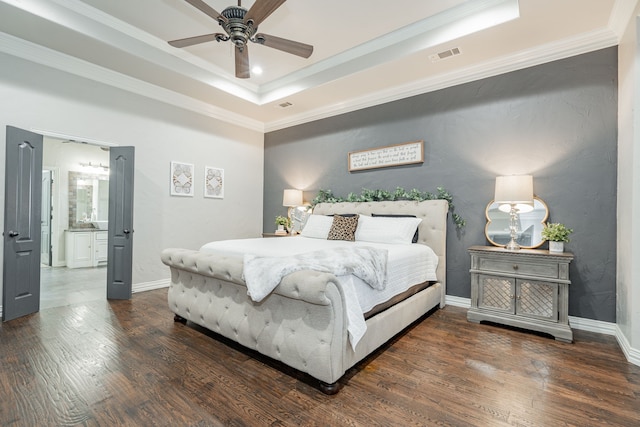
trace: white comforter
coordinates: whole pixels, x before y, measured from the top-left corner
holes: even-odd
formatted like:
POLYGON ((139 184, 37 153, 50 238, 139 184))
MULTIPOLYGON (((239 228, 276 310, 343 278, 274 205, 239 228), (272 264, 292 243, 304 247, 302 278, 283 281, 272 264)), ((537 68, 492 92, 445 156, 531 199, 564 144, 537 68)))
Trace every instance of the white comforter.
POLYGON ((347 306, 348 328, 351 344, 354 349, 366 330, 366 325, 363 314, 378 304, 382 303, 412 286, 427 281, 435 281, 438 258, 429 247, 421 244, 388 244, 365 242, 351 242, 298 237, 243 239, 212 242, 202 246, 200 250, 204 252, 243 256, 249 254, 260 257, 289 256, 316 251, 330 250, 337 248, 370 247, 388 250, 387 265, 387 283, 383 290, 375 289, 354 275, 339 275, 338 280, 345 296, 345 302, 347 306))

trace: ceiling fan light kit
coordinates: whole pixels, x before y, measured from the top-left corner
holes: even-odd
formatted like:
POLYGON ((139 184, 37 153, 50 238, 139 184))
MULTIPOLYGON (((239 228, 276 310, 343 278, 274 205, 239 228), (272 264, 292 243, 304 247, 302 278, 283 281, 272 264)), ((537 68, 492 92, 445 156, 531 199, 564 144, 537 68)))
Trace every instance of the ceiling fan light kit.
POLYGON ((309 57, 313 51, 313 46, 298 42, 262 33, 256 34, 258 25, 287 0, 257 0, 249 10, 242 7, 240 0, 238 2, 238 6, 229 6, 220 13, 201 0, 184 0, 189 4, 216 20, 226 33, 215 33, 169 41, 168 43, 174 47, 181 48, 207 42, 214 41, 220 42, 231 41, 235 47, 235 74, 237 78, 250 78, 250 66, 248 54, 248 41, 279 50, 305 58, 309 57))

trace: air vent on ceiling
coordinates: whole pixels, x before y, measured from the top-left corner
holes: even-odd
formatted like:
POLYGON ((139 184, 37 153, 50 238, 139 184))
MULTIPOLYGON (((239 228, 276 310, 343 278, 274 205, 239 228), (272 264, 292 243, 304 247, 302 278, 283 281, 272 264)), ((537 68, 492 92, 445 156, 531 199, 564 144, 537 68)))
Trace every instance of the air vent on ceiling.
POLYGON ((433 62, 437 62, 441 60, 449 58, 461 54, 461 52, 459 48, 452 48, 429 56, 429 59, 433 62))
POLYGON ((292 106, 293 104, 289 102, 285 102, 278 104, 278 107, 282 108, 286 108, 292 106))

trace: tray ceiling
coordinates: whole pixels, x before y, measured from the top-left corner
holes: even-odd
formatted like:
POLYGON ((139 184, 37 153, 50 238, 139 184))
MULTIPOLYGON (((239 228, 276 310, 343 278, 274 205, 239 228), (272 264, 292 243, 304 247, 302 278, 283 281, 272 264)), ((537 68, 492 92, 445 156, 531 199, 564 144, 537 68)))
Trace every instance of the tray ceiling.
MULTIPOLYGON (((437 1, 411 0, 388 2, 365 0, 286 1, 259 26, 259 31, 313 45, 314 53, 307 59, 255 44, 249 44, 251 67, 260 66, 262 74, 253 73, 250 79, 235 79, 233 51, 230 43, 211 42, 180 49, 167 45, 169 40, 223 31, 216 21, 182 0, 0 0, 0 51, 92 79, 203 114, 258 130, 269 131, 565 57, 616 45, 637 0, 441 0, 437 1)), ((237 2, 224 0, 203 0, 219 12, 237 2)), ((243 0, 242 7, 250 8, 255 0, 243 0)))

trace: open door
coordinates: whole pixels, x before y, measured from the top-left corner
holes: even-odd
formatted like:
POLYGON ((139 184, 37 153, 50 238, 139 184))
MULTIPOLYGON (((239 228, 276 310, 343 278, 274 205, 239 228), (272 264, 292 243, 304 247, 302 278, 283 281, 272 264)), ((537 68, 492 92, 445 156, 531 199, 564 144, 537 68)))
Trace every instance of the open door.
POLYGON ((107 278, 107 299, 130 299, 132 292, 132 263, 133 241, 133 203, 134 181, 134 147, 110 147, 109 209, 108 226, 108 255, 107 278))
POLYGON ((3 237, 4 241, 3 288, 3 320, 6 321, 38 311, 40 303, 41 211, 43 136, 7 125, 6 142, 5 183, 5 219, 3 237))

